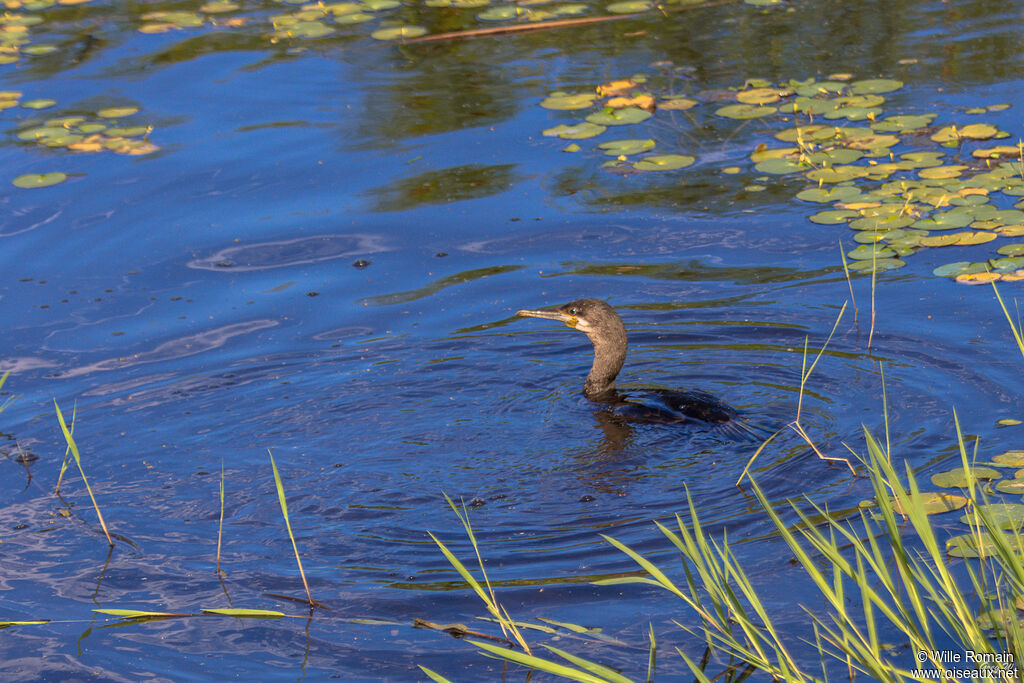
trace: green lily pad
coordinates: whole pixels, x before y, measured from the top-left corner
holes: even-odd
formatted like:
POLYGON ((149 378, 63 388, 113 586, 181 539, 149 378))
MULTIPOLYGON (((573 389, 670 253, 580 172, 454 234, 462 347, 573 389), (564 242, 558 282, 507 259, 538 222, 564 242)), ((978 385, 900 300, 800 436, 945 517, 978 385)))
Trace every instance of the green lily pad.
POLYGON ((961 274, 969 272, 973 264, 970 262, 962 261, 960 262, 953 262, 938 267, 933 270, 933 274, 940 277, 954 277, 961 274))
POLYGON ((940 129, 929 138, 932 140, 940 143, 951 142, 956 142, 962 139, 988 139, 997 135, 1000 131, 994 126, 990 124, 979 123, 977 124, 970 124, 962 127, 952 126, 947 126, 940 129))
POLYGON ((122 106, 120 107, 109 107, 101 109, 96 112, 97 116, 104 118, 118 118, 130 116, 140 111, 140 107, 128 106, 122 106))
POLYGON ((778 111, 776 107, 772 106, 763 106, 747 104, 735 104, 723 106, 714 113, 724 117, 735 119, 752 119, 772 115, 778 111))
POLYGON ((1021 420, 1013 418, 1004 418, 996 421, 998 425, 1005 426, 1014 426, 1019 425, 1023 423, 1021 420))
MULTIPOLYGON (((976 506, 979 510, 983 510, 988 513, 993 523, 999 528, 1017 530, 1024 526, 1024 504, 1016 503, 989 503, 976 506)), ((966 514, 958 520, 971 525, 976 517, 972 514, 966 514)))
POLYGON ((421 26, 409 25, 403 25, 394 27, 380 29, 371 33, 371 37, 380 40, 392 40, 418 37, 427 34, 427 29, 421 26))
POLYGON ((654 139, 624 139, 620 140, 614 140, 601 143, 597 146, 604 151, 604 154, 611 156, 629 155, 647 151, 651 149, 656 145, 654 139))
POLYGON ((867 167, 852 165, 844 165, 813 169, 806 174, 807 179, 813 181, 827 183, 839 183, 852 180, 866 176, 870 172, 867 167))
POLYGON ((657 104, 658 109, 669 110, 684 110, 689 109, 700 103, 698 101, 682 96, 671 96, 657 104))
MULTIPOLYGON (((992 556, 997 552, 995 543, 989 533, 983 530, 977 535, 973 534, 966 534, 950 538, 946 543, 946 552, 951 557, 974 558, 982 556, 992 556)), ((1006 539, 1011 547, 1016 547, 1016 542, 1012 535, 1007 534, 1006 539)))
POLYGON ((593 113, 586 117, 586 121, 591 123, 605 126, 614 125, 626 125, 638 123, 646 120, 652 116, 651 112, 635 107, 631 107, 615 108, 607 107, 600 111, 593 113))
POLYGON ((866 260, 891 258, 896 255, 893 250, 883 246, 868 244, 864 244, 854 249, 847 253, 848 257, 855 260, 866 260))
POLYGON ((891 92, 900 89, 904 84, 900 81, 892 79, 868 79, 855 81, 850 84, 850 92, 854 94, 874 94, 891 92))
POLYGON ((641 171, 661 171, 681 169, 690 166, 695 162, 696 158, 688 155, 672 154, 667 154, 663 155, 650 155, 633 163, 634 168, 641 171))
POLYGON ((859 212, 850 210, 824 210, 808 217, 812 222, 824 225, 833 225, 843 223, 847 221, 851 218, 859 216, 859 212))
POLYGON ((335 23, 343 25, 349 25, 368 22, 376 18, 373 14, 362 12, 356 12, 347 14, 335 16, 335 23))
POLYGON ((1002 480, 996 483, 995 489, 1001 493, 1012 494, 1024 494, 1024 479, 1015 479, 1002 480))
POLYGON ((514 5, 503 5, 485 10, 477 15, 477 19, 484 21, 499 21, 522 18, 528 18, 533 14, 533 10, 527 7, 522 7, 514 5))
POLYGON ((20 106, 24 108, 35 109, 43 109, 52 107, 57 104, 57 100, 40 98, 21 102, 20 106))
POLYGON ((605 8, 609 13, 616 14, 626 14, 645 12, 653 7, 653 3, 648 0, 627 0, 627 1, 611 3, 605 8))
POLYGON ((993 457, 993 462, 997 463, 1004 466, 1013 467, 1024 467, 1024 450, 1010 450, 993 457))
POLYGON ((543 136, 556 136, 565 139, 583 139, 597 136, 605 131, 607 127, 588 122, 583 122, 573 125, 566 125, 564 124, 542 131, 543 136))
POLYGON ((886 117, 885 119, 877 122, 871 127, 878 132, 904 132, 920 130, 930 125, 936 114, 926 114, 922 115, 898 115, 886 117))
POLYGON ((543 100, 539 105, 545 108, 555 110, 572 110, 583 109, 592 106, 597 97, 597 93, 580 93, 572 94, 557 92, 559 93, 553 93, 543 100))
MULTIPOLYGON (((937 473, 931 476, 931 481, 934 485, 942 487, 967 487, 967 476, 964 468, 958 467, 945 472, 937 473)), ((971 472, 976 480, 985 480, 998 479, 1002 476, 999 471, 992 468, 976 466, 971 468, 971 472)))
POLYGON ((882 272, 901 268, 905 266, 906 262, 897 258, 881 258, 876 260, 862 260, 854 261, 848 265, 849 269, 856 272, 882 272))
POLYGON ((806 171, 808 166, 802 163, 797 160, 785 157, 766 159, 766 160, 755 164, 755 169, 760 172, 776 175, 781 175, 806 171))
POLYGON ((52 186, 60 183, 67 179, 67 174, 60 172, 52 172, 43 174, 26 174, 16 177, 11 183, 17 187, 29 189, 34 188, 42 188, 52 186))

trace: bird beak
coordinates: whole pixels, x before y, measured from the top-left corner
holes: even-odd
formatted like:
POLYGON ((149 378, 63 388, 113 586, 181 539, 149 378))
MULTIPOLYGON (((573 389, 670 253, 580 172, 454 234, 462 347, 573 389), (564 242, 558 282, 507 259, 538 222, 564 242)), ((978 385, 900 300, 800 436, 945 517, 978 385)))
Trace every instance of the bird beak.
POLYGON ((576 328, 578 321, 577 317, 556 311, 532 310, 520 310, 515 314, 519 316, 540 318, 556 320, 561 322, 571 328, 576 328))

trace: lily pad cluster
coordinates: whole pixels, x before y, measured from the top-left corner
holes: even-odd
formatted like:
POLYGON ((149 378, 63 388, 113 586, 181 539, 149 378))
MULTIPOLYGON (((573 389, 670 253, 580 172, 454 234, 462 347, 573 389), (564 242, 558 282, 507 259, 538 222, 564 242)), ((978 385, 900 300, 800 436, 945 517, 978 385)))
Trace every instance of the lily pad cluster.
POLYGON ((221 27, 234 27, 246 25, 249 20, 244 17, 235 17, 219 16, 240 9, 240 5, 232 0, 212 0, 201 6, 197 12, 181 10, 175 11, 154 11, 141 15, 143 22, 137 29, 140 33, 151 34, 166 33, 170 31, 201 27, 205 25, 221 27))
MULTIPOLYGON (((1010 450, 993 457, 991 462, 979 463, 971 467, 970 473, 973 479, 994 491, 1009 495, 1024 495, 1024 450, 1010 450), (1003 479, 1002 468, 1013 468, 1015 472, 1012 478, 1003 479)), ((986 511, 1002 529, 1017 532, 1024 528, 1024 502, 992 502, 985 505, 986 511)), ((977 557, 983 553, 987 553, 992 541, 983 531, 980 537, 974 532, 952 537, 946 544, 948 555, 956 557, 977 557)), ((935 474, 930 478, 933 484, 940 487, 955 488, 964 488, 968 486, 968 474, 962 466, 948 471, 935 474)), ((960 521, 966 524, 973 524, 973 515, 969 513, 960 517, 960 521)), ((948 509, 960 509, 963 504, 948 509)), ((953 499, 961 496, 948 496, 953 499)), ((930 494, 947 496, 949 494, 930 494)))
MULTIPOLYGON (((902 81, 884 78, 855 80, 851 74, 834 74, 824 79, 776 83, 752 79, 739 88, 704 99, 717 101, 712 105, 687 95, 658 92, 643 75, 606 83, 592 91, 552 92, 539 104, 547 109, 586 112, 585 120, 544 129, 545 136, 576 140, 604 135, 610 127, 641 123, 664 111, 695 109, 693 113, 706 115, 712 106, 715 118, 742 121, 757 119, 760 127, 774 126, 773 139, 759 143, 750 156, 755 171, 766 176, 803 176, 810 184, 795 196, 801 201, 832 205, 809 216, 816 224, 849 226, 858 245, 847 252, 853 272, 881 271, 905 266, 905 257, 921 249, 971 246, 1024 235, 1024 146, 993 143, 1011 135, 988 122, 935 125, 936 113, 884 115, 885 97, 903 87, 902 81)), ((660 149, 653 139, 635 136, 603 141, 597 147, 604 154, 617 158, 602 165, 615 172, 682 169, 696 161, 690 150, 660 149)), ((935 269, 935 273, 967 284, 1024 279, 1024 248, 1020 242, 1000 243, 993 257, 981 262, 957 261, 935 269)), ((969 109, 974 115, 1005 109, 1008 104, 969 109)), ((581 147, 573 142, 564 151, 578 151, 581 147)), ((737 169, 727 166, 722 173, 735 173, 737 169)))
POLYGON ((44 17, 34 12, 59 5, 77 5, 89 0, 33 0, 25 3, 20 0, 9 0, 5 4, 6 10, 0 17, 0 65, 17 63, 23 55, 34 56, 45 55, 56 51, 58 47, 54 45, 41 43, 31 44, 31 28, 44 22, 44 17))
MULTIPOLYGON (((558 91, 550 93, 540 104, 543 108, 566 111, 591 110, 582 122, 558 125, 543 131, 544 136, 574 140, 595 137, 604 133, 610 128, 645 122, 657 111, 685 110, 698 105, 697 101, 683 96, 673 95, 664 96, 656 94, 646 87, 647 77, 638 73, 630 78, 615 80, 598 86, 594 91, 573 93, 558 91)), ((650 138, 620 138, 602 142, 597 146, 603 154, 616 158, 603 164, 606 168, 636 172, 676 170, 690 166, 696 161, 696 157, 688 154, 670 153, 644 154, 657 146, 655 140, 650 138), (641 153, 645 156, 630 159, 641 153)), ((563 149, 571 152, 580 150, 580 146, 573 144, 563 149)))
POLYGON ((117 154, 137 156, 149 154, 159 150, 158 146, 149 141, 148 137, 152 131, 152 126, 130 120, 139 112, 139 107, 129 106, 103 108, 90 115, 73 115, 51 118, 41 122, 33 121, 12 133, 18 141, 43 147, 81 153, 112 152, 117 154))

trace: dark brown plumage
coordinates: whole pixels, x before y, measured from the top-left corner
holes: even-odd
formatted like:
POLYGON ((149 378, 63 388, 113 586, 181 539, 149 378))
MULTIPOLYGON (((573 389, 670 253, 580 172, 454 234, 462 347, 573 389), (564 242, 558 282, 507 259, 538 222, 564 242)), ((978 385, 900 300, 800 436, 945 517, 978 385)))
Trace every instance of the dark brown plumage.
POLYGON ((661 389, 644 390, 643 397, 621 395, 615 388, 615 380, 623 366, 628 346, 626 330, 621 318, 615 310, 602 299, 586 298, 573 301, 552 310, 519 310, 516 315, 557 320, 574 329, 585 332, 594 346, 594 359, 584 385, 584 395, 593 401, 614 405, 614 413, 630 421, 664 423, 686 422, 694 419, 717 424, 729 423, 741 431, 750 431, 740 420, 736 410, 707 393, 698 391, 676 391, 661 389))

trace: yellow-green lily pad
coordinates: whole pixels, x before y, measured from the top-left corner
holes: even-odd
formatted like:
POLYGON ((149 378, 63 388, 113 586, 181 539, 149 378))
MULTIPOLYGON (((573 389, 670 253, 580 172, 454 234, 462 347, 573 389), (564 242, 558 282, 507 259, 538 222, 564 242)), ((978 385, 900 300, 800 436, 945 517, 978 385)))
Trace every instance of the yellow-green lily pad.
MULTIPOLYGON (((993 523, 999 528, 1017 530, 1024 526, 1024 504, 1018 503, 989 503, 976 506, 979 512, 984 511, 989 515, 993 523)), ((975 514, 970 513, 962 516, 959 521, 968 524, 974 524, 975 514)))
POLYGON ((597 93, 580 93, 572 94, 558 92, 560 93, 553 93, 543 100, 539 105, 545 108, 555 110, 572 110, 583 109, 592 106, 597 97, 597 93))
POLYGON ((776 107, 772 106, 761 106, 749 104, 735 104, 721 107, 715 113, 720 116, 736 119, 752 119, 772 115, 778 111, 776 107))
POLYGON ((905 266, 906 262, 898 258, 880 258, 875 260, 860 260, 854 261, 848 265, 849 269, 856 272, 882 272, 901 268, 905 266))
POLYGON ((67 179, 67 174, 60 172, 52 172, 43 174, 26 174, 16 177, 11 183, 17 187, 29 189, 34 188, 42 188, 52 186, 60 183, 67 179))
POLYGON ((593 113, 586 117, 586 121, 603 126, 616 125, 626 125, 638 123, 646 120, 652 116, 651 112, 645 110, 637 107, 633 107, 615 108, 607 107, 600 111, 593 113))
POLYGON ((583 139, 597 136, 605 131, 607 127, 588 122, 583 122, 573 125, 566 125, 564 124, 547 129, 541 132, 545 136, 556 136, 565 139, 583 139))
POLYGON ((633 163, 633 167, 640 171, 663 171, 680 169, 690 166, 695 162, 696 158, 688 155, 672 154, 667 154, 663 155, 650 155, 633 163))
POLYGON ((380 29, 371 33, 371 37, 380 40, 391 40, 413 38, 427 34, 427 29, 421 26, 411 25, 403 25, 394 27, 380 29))
POLYGON ((647 151, 651 149, 656 145, 654 139, 623 139, 621 140, 614 140, 601 143, 597 146, 604 151, 604 154, 611 156, 617 156, 635 154, 647 151))
MULTIPOLYGON (((932 475, 931 481, 934 485, 942 487, 967 487, 967 474, 962 466, 950 470, 932 475)), ((975 466, 970 470, 975 480, 984 480, 999 479, 1001 475, 1000 471, 987 467, 975 466)))
POLYGON ((1024 467, 1024 450, 1010 450, 993 457, 992 461, 1003 466, 1014 467, 1024 467))

